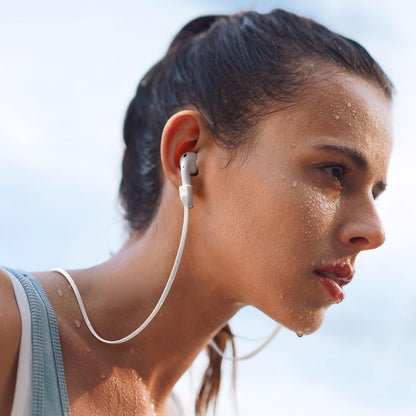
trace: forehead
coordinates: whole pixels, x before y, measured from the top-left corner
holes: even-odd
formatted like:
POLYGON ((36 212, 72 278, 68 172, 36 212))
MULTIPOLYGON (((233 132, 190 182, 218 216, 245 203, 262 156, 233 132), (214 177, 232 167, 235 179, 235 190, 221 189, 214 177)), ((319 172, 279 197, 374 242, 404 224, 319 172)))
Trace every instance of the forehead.
POLYGON ((298 115, 310 121, 309 127, 316 133, 329 130, 339 137, 347 140, 351 143, 361 147, 378 144, 382 147, 391 147, 392 139, 391 116, 391 103, 382 90, 374 83, 359 76, 345 72, 340 72, 332 74, 319 76, 316 81, 311 83, 299 103, 298 115))
POLYGON ((268 130, 273 129, 272 136, 282 144, 291 147, 314 146, 323 143, 348 146, 364 154, 371 161, 373 166, 382 164, 385 169, 391 152, 392 142, 391 111, 391 103, 379 86, 359 76, 343 71, 320 73, 308 84, 299 100, 290 108, 278 112, 265 121, 264 127, 268 130))

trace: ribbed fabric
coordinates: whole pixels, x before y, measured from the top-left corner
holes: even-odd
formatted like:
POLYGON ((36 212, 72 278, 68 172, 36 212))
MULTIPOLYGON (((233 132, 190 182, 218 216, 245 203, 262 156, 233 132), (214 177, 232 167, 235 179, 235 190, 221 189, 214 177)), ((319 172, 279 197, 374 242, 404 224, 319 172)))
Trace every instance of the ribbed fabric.
MULTIPOLYGON (((3 267, 13 279, 13 275, 18 280, 24 289, 28 299, 31 317, 32 333, 32 416, 70 416, 70 410, 66 387, 63 363, 56 317, 51 305, 38 281, 28 273, 3 267)), ((19 366, 22 364, 19 359, 19 366)), ((15 390, 18 391, 18 385, 15 390)))
POLYGON ((13 286, 16 299, 19 308, 21 321, 21 332, 18 365, 15 387, 13 406, 10 416, 32 416, 32 342, 31 319, 31 314, 28 300, 24 289, 19 280, 14 275, 9 274, 13 286))

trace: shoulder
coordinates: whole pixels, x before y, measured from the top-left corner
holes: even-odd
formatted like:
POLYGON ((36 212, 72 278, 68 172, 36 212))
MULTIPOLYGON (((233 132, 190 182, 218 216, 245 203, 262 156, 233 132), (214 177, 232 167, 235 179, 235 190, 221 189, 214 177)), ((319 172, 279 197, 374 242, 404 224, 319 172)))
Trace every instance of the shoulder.
POLYGON ((16 301, 12 284, 8 275, 5 271, 0 268, 0 364, 0 414, 9 414, 14 392, 14 388, 17 370, 18 355, 20 342, 21 322, 19 310, 16 301))
MULTIPOLYGON (((16 300, 11 280, 6 272, 0 268, 0 338, 2 341, 0 344, 0 363, 6 362, 10 360, 5 360, 5 353, 8 357, 10 359, 12 355, 17 355, 19 347, 20 340, 21 322, 19 309, 16 300)), ((0 371, 0 375, 4 372, 0 371)))

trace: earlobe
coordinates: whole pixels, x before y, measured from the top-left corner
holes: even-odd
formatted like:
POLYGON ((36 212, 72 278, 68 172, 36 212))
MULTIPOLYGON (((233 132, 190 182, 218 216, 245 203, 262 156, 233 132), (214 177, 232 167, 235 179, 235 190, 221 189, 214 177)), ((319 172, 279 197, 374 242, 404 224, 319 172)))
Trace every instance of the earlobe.
POLYGON ((178 188, 181 184, 181 178, 179 165, 181 156, 185 153, 190 152, 196 152, 198 147, 198 142, 200 137, 203 120, 201 116, 196 111, 190 110, 183 110, 173 115, 166 124, 162 134, 160 152, 161 150, 161 160, 163 169, 168 179, 178 188))

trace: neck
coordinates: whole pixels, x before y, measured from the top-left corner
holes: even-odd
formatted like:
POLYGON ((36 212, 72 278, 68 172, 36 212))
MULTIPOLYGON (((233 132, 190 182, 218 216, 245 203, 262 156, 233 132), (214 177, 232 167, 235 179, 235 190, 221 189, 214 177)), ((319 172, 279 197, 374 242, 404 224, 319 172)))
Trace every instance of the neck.
MULTIPOLYGON (((110 362, 114 368, 123 368, 135 370, 149 390, 152 400, 156 403, 164 403, 174 385, 209 341, 242 306, 225 295, 226 291, 213 284, 206 267, 198 267, 198 260, 193 257, 192 251, 186 249, 177 275, 170 293, 158 314, 144 331, 127 343, 115 346, 103 344, 93 338, 98 352, 106 363, 110 362)), ((70 272, 79 287, 92 323, 98 333, 106 339, 118 339, 132 332, 144 321, 153 309, 163 290, 172 267, 180 237, 180 226, 156 219, 140 239, 130 238, 117 254, 105 263, 89 269, 70 272), (163 226, 164 233, 155 232, 163 226)), ((192 246, 192 233, 188 234, 187 246, 192 246)), ((85 329, 85 339, 91 339, 92 335, 85 329)))

